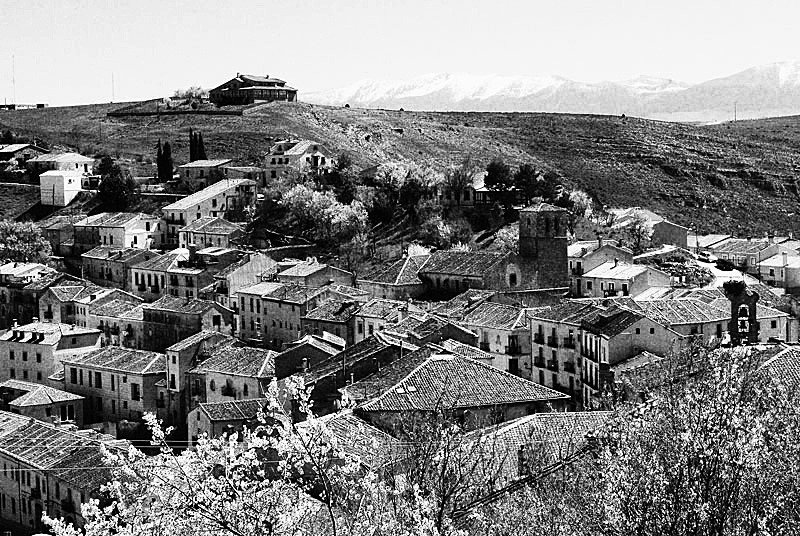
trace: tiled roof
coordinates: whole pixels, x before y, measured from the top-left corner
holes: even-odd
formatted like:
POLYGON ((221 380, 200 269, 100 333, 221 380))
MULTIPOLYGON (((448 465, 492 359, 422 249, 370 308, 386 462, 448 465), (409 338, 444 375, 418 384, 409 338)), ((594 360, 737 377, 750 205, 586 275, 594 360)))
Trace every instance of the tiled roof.
POLYGON ((178 165, 179 169, 194 168, 216 167, 230 163, 233 160, 229 159, 208 159, 206 160, 196 160, 183 165, 179 166, 178 165))
POLYGON ((140 213, 124 212, 105 212, 89 216, 74 225, 88 227, 121 227, 130 222, 138 219, 143 216, 150 218, 152 217, 140 213))
MULTIPOLYGON (((346 455, 358 460, 362 464, 376 469, 390 463, 398 461, 404 457, 404 450, 402 442, 381 430, 354 415, 351 410, 344 410, 339 412, 324 416, 318 419, 319 423, 323 426, 324 433, 330 433, 334 438, 336 447, 346 455)), ((312 434, 315 432, 308 424, 302 423, 297 427, 312 434)))
POLYGON ((610 367, 610 370, 616 375, 624 374, 643 367, 647 367, 657 363, 661 362, 664 358, 647 351, 643 351, 610 367))
POLYGON ((740 254, 744 255, 751 254, 755 254, 767 248, 771 245, 768 240, 753 240, 732 238, 722 243, 711 248, 715 254, 723 253, 732 254, 740 254))
POLYGON ((461 321, 462 324, 469 326, 477 326, 501 330, 507 330, 522 329, 527 327, 525 308, 490 302, 484 302, 466 314, 461 321))
POLYGON ((240 74, 237 78, 241 81, 245 82, 258 83, 274 83, 279 84, 284 82, 283 80, 272 77, 266 76, 253 75, 245 74, 240 74))
POLYGON ((305 277, 326 269, 329 265, 320 263, 316 261, 304 261, 293 266, 279 273, 278 276, 297 277, 305 277))
POLYGON ((368 275, 359 280, 385 284, 400 285, 421 284, 418 274, 421 268, 429 258, 429 255, 417 255, 415 256, 409 256, 399 259, 387 266, 382 267, 368 275))
POLYGON ((307 345, 318 349, 330 355, 334 355, 340 352, 340 350, 323 339, 321 337, 309 334, 298 340, 288 344, 285 351, 292 350, 299 347, 307 345))
POLYGON ((207 416, 210 421, 245 421, 255 419, 265 406, 269 405, 271 399, 265 398, 255 398, 257 399, 236 400, 211 403, 201 403, 199 407, 207 416))
POLYGON ((643 314, 657 323, 670 326, 674 325, 716 322, 725 322, 730 319, 729 310, 712 305, 696 298, 686 298, 682 299, 662 299, 637 301, 638 306, 643 314))
MULTIPOLYGON (((593 241, 579 241, 569 245, 567 249, 567 256, 571 258, 580 258, 597 250, 601 247, 598 240, 593 241)), ((632 254, 632 252, 629 248, 620 247, 615 240, 603 239, 603 247, 610 246, 625 253, 632 254)))
POLYGON ((179 210, 187 210, 203 202, 238 186, 255 186, 255 182, 248 179, 224 179, 207 187, 184 198, 164 207, 162 211, 179 210))
POLYGON ((131 301, 119 299, 112 299, 89 309, 91 313, 96 316, 134 320, 143 320, 143 307, 141 303, 132 303, 131 301))
POLYGON ((203 330, 186 338, 170 346, 165 350, 175 352, 182 351, 196 344, 212 338, 221 338, 230 342, 234 342, 236 338, 215 331, 203 330))
POLYGON ((362 305, 358 312, 358 316, 373 318, 385 319, 391 321, 397 318, 399 311, 409 304, 403 301, 378 298, 374 298, 362 305))
POLYGON ((766 371, 771 377, 785 385, 792 387, 800 386, 800 349, 794 346, 784 349, 761 365, 761 370, 766 371))
POLYGON ((271 350, 242 346, 229 342, 223 342, 208 350, 208 356, 191 371, 195 373, 201 373, 211 372, 256 378, 270 378, 274 376, 276 352, 271 350))
POLYGON ((358 404, 363 404, 378 397, 396 385, 423 363, 432 355, 443 350, 440 346, 433 344, 426 344, 400 356, 389 364, 382 367, 376 372, 341 389, 342 393, 350 400, 358 404))
POLYGON ((44 469, 55 478, 69 483, 76 489, 83 491, 93 491, 111 480, 112 474, 108 468, 101 445, 114 449, 127 449, 128 442, 115 440, 113 437, 90 430, 70 431, 38 420, 22 417, 5 412, 0 412, 0 450, 5 456, 20 460, 26 465, 39 469, 44 469))
POLYGON ((133 265, 133 268, 143 270, 165 272, 170 268, 177 265, 178 261, 184 260, 188 260, 188 251, 184 250, 176 250, 171 252, 160 255, 156 255, 152 258, 133 265))
POLYGON ((370 293, 360 289, 346 285, 336 284, 327 284, 324 288, 330 292, 343 296, 355 299, 362 299, 358 301, 366 301, 370 297, 370 293))
POLYGON ((309 372, 304 375, 306 384, 310 385, 330 375, 338 373, 341 369, 343 363, 350 367, 366 359, 370 359, 378 353, 392 346, 396 347, 403 353, 416 351, 418 347, 414 345, 386 335, 379 332, 346 348, 342 351, 332 356, 319 364, 309 372))
POLYGON ((539 309, 530 315, 531 318, 562 323, 566 323, 578 325, 586 318, 594 315, 600 308, 593 303, 580 302, 574 301, 566 301, 559 304, 544 308, 539 309))
POLYGON ((299 304, 303 304, 327 291, 325 287, 314 288, 297 285, 287 284, 283 284, 271 291, 264 297, 270 299, 299 304))
POLYGON ((646 272, 650 269, 658 271, 645 265, 639 264, 632 264, 624 262, 607 261, 584 274, 584 278, 622 279, 631 279, 646 272))
POLYGON ((786 254, 786 264, 784 264, 784 259, 783 254, 780 252, 760 262, 760 267, 775 268, 782 268, 785 266, 789 268, 800 268, 800 255, 794 254, 786 254))
POLYGON ((438 315, 460 320, 468 311, 496 295, 498 292, 491 290, 469 289, 464 292, 452 298, 435 309, 434 312, 438 315))
POLYGON ((9 402, 10 406, 23 407, 46 405, 58 402, 80 400, 84 397, 41 384, 13 379, 10 379, 0 383, 0 389, 12 389, 18 391, 24 391, 24 394, 9 402))
MULTIPOLYGON (((786 313, 771 307, 757 303, 756 306, 756 319, 763 319, 790 316, 786 313)), ((730 301, 726 298, 719 298, 710 303, 711 305, 720 309, 727 309, 728 313, 728 317, 730 317, 730 301)))
POLYGON ((35 322, 9 329, 0 336, 0 341, 14 341, 22 343, 32 343, 46 345, 56 345, 65 336, 92 334, 100 334, 99 330, 92 328, 77 326, 68 324, 48 322, 35 322), (34 334, 43 336, 42 340, 34 339, 34 334), (20 335, 15 339, 15 331, 20 335))
POLYGON ((126 262, 148 253, 155 256, 158 253, 138 248, 125 248, 110 246, 98 246, 80 256, 86 258, 105 260, 113 260, 119 262, 126 262))
POLYGON ((40 155, 27 161, 29 162, 48 162, 71 163, 94 163, 94 158, 87 157, 73 152, 53 154, 51 153, 40 155))
POLYGON ((461 276, 482 277, 496 268, 496 266, 507 258, 508 254, 484 252, 440 251, 431 254, 420 270, 420 273, 435 273, 461 276))
POLYGON ((625 308, 614 307, 607 310, 601 311, 597 311, 593 317, 585 319, 582 323, 583 328, 593 333, 612 337, 620 334, 644 317, 644 315, 625 308))
POLYGON ((0 153, 11 153, 23 150, 28 147, 36 147, 31 144, 8 144, 6 145, 0 144, 0 153))
POLYGON ((437 344, 443 348, 443 349, 455 354, 473 359, 491 361, 495 358, 491 353, 482 350, 476 347, 468 345, 452 339, 448 339, 437 344))
POLYGON ((351 300, 345 300, 330 298, 319 303, 317 307, 307 312, 302 318, 306 320, 312 320, 342 323, 349 321, 359 309, 359 304, 351 300))
POLYGON ((132 349, 116 346, 108 346, 80 356, 62 357, 62 363, 78 365, 85 367, 139 374, 163 374, 166 370, 166 356, 159 353, 132 349))
POLYGON ((108 289, 89 282, 68 282, 66 285, 50 287, 49 291, 61 302, 75 301, 92 294, 100 294, 108 289))
POLYGON ((238 290, 237 294, 242 295, 240 294, 254 295, 262 297, 266 297, 279 288, 284 284, 276 282, 260 282, 255 284, 238 290))
POLYGON ((36 291, 45 290, 63 281, 70 281, 75 280, 78 278, 56 271, 46 272, 39 274, 39 276, 31 282, 24 286, 24 289, 31 291, 36 291))
POLYGON ((7 262, 7 263, 0 265, 0 275, 7 276, 15 276, 19 277, 22 276, 35 275, 41 272, 51 272, 53 270, 45 265, 39 263, 17 262, 7 262))
POLYGON ((166 295, 152 303, 141 306, 146 310, 161 311, 189 314, 203 314, 211 309, 222 308, 222 306, 212 301, 195 298, 189 298, 166 295))
POLYGON ((223 234, 227 235, 242 230, 241 226, 219 217, 214 217, 208 216, 195 220, 179 230, 181 232, 199 232, 211 234, 223 234))
POLYGON ((419 339, 423 339, 439 332, 448 325, 472 336, 475 335, 468 329, 455 322, 432 315, 424 313, 412 313, 386 331, 389 333, 404 337, 411 335, 419 339))
POLYGON ((701 235, 689 234, 687 237, 687 245, 690 247, 696 247, 705 248, 729 238, 732 236, 725 234, 717 234, 701 235))
POLYGON ((566 396, 553 390, 498 369, 479 361, 450 354, 441 354, 431 356, 396 384, 377 398, 368 402, 362 406, 365 411, 433 411, 439 409, 468 408, 532 402, 544 402, 567 398, 566 396))

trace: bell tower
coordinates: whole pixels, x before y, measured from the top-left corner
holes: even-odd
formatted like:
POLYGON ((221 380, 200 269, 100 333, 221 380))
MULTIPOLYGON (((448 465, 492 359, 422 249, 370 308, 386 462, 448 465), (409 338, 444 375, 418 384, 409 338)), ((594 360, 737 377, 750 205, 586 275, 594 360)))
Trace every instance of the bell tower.
POLYGON ((519 229, 519 255, 521 262, 532 263, 537 271, 537 282, 539 288, 546 288, 568 286, 568 274, 567 251, 568 242, 567 233, 567 223, 569 214, 565 209, 545 203, 540 203, 520 211, 519 229))

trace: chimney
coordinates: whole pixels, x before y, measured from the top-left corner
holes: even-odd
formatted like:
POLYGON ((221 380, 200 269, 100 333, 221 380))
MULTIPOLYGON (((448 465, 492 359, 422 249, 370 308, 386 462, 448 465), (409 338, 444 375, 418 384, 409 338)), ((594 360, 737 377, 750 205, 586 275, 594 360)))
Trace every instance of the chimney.
POLYGON ((614 259, 614 268, 617 268, 618 266, 619 260, 616 256, 614 259))
POLYGON ((788 262, 788 252, 784 252, 786 251, 782 252, 782 266, 785 267, 787 266, 788 262))
POLYGON ((13 326, 11 327, 15 328, 19 327, 18 320, 19 319, 15 318, 13 320, 13 326))
POLYGON ((790 231, 788 233, 788 238, 791 240, 793 240, 793 233, 794 232, 790 231))
POLYGON ((603 236, 598 234, 598 247, 601 248, 603 247, 603 236))
POLYGON ((188 245, 189 255, 188 262, 191 264, 195 262, 197 253, 197 245, 195 244, 190 244, 188 245))
POLYGON ((34 323, 38 323, 39 321, 39 317, 34 316, 32 319, 33 324, 34 323))

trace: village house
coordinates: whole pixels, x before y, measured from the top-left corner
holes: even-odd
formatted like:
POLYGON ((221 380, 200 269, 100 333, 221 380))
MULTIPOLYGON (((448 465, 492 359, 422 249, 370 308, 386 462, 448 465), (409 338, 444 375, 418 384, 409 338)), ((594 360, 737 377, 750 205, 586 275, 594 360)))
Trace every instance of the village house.
POLYGON ((19 169, 26 169, 28 160, 47 153, 47 150, 32 144, 22 143, 4 145, 0 144, 0 162, 10 162, 15 167, 19 169))
POLYGON ((305 261, 298 263, 291 267, 278 273, 277 280, 282 283, 312 287, 321 287, 330 284, 336 284, 349 286, 353 284, 353 274, 347 271, 327 264, 319 263, 316 258, 310 258, 305 261))
POLYGON ((72 423, 79 427, 83 426, 83 397, 45 385, 16 379, 10 379, 0 383, 0 411, 9 411, 16 414, 46 422, 62 423, 67 422, 72 423))
POLYGON ((214 331, 203 330, 180 341, 166 348, 166 373, 163 388, 159 388, 158 399, 158 405, 164 409, 165 423, 169 426, 175 426, 182 430, 186 427, 186 416, 190 407, 196 407, 199 402, 199 395, 195 394, 193 401, 191 396, 188 374, 198 363, 208 357, 210 349, 224 342, 231 342, 236 341, 232 336, 214 331))
POLYGON ((698 255, 709 254, 715 246, 731 238, 731 235, 725 234, 709 234, 705 235, 689 234, 688 239, 688 248, 690 252, 698 255))
POLYGON ((254 166, 225 166, 223 170, 225 178, 236 179, 246 179, 254 181, 258 185, 262 187, 265 185, 266 172, 262 168, 254 166))
POLYGON ((287 101, 292 102, 297 101, 297 89, 287 86, 285 81, 274 77, 243 74, 237 73, 236 77, 209 91, 209 100, 219 106, 252 104, 258 102, 287 101))
POLYGON ((243 236, 244 232, 241 226, 219 217, 212 217, 211 216, 201 218, 190 223, 179 230, 179 247, 183 248, 187 248, 191 245, 196 245, 201 248, 216 246, 217 247, 230 248, 236 240, 243 236))
POLYGON ((198 404, 261 398, 267 394, 270 383, 275 374, 274 367, 276 353, 274 351, 244 346, 239 343, 225 341, 211 348, 203 355, 204 359, 188 372, 188 379, 191 390, 192 401, 189 412, 198 404))
POLYGON ((229 334, 233 333, 233 311, 211 301, 194 298, 188 298, 165 296, 154 302, 143 306, 143 326, 144 336, 142 342, 142 349, 162 352, 168 347, 199 332, 206 330, 229 334))
POLYGON ((770 238, 758 239, 744 238, 746 239, 734 238, 729 238, 708 248, 710 252, 720 259, 728 261, 735 266, 743 271, 755 275, 759 273, 759 266, 761 262, 773 256, 782 251, 779 245, 775 240, 770 238))
POLYGON ((239 303, 237 299, 237 294, 239 290, 253 285, 266 279, 271 279, 277 272, 278 263, 266 254, 258 252, 247 252, 239 260, 229 265, 213 275, 214 281, 211 286, 202 290, 205 299, 210 299, 232 310, 239 315, 239 303))
POLYGON ((168 294, 167 275, 169 269, 178 266, 178 262, 189 260, 189 250, 179 249, 160 255, 156 255, 149 259, 138 263, 132 266, 129 275, 132 279, 132 284, 129 280, 128 285, 132 293, 148 302, 154 301, 168 294))
MULTIPOLYGON (((357 406, 355 413, 376 426, 391 433, 405 419, 441 411, 447 412, 467 430, 480 428, 534 413, 562 409, 569 398, 565 395, 482 362, 449 351, 445 351, 434 345, 409 354, 362 381, 371 382, 371 398, 357 406), (403 358, 411 363, 405 364, 403 358)), ((358 385, 351 385, 347 391, 358 391, 358 385)))
POLYGON ((54 255, 67 256, 72 255, 74 242, 74 223, 86 218, 86 214, 71 214, 64 216, 54 216, 38 223, 43 234, 51 246, 54 255))
POLYGON ((68 281, 74 281, 78 278, 56 271, 42 264, 36 263, 21 263, 11 262, 0 266, 0 329, 7 329, 16 322, 25 324, 33 321, 39 314, 39 300, 50 287, 61 285, 68 281))
POLYGON ((271 179, 288 177, 291 173, 300 173, 319 174, 331 169, 335 166, 336 162, 332 154, 323 145, 311 140, 281 140, 271 146, 269 152, 265 155, 264 168, 271 179))
POLYGON ((202 290, 214 283, 214 275, 243 258, 246 254, 237 250, 224 248, 213 247, 197 250, 196 246, 192 245, 189 248, 189 254, 187 260, 180 260, 166 268, 166 280, 167 286, 165 290, 168 295, 188 298, 199 297, 202 290))
POLYGON ((108 451, 120 454, 128 449, 128 443, 90 430, 77 431, 74 425, 58 425, 7 412, 0 412, 0 461, 4 468, 0 476, 0 515, 4 529, 13 529, 15 533, 45 532, 49 530, 41 518, 44 513, 79 527, 84 525, 80 504, 102 497, 100 488, 113 478, 105 460, 108 451), (30 448, 37 445, 59 445, 59 448, 30 448), (83 468, 77 472, 75 466, 83 468))
POLYGON ((133 290, 130 285, 133 281, 131 275, 132 267, 143 262, 161 256, 156 251, 132 247, 110 246, 97 246, 81 255, 82 276, 99 285, 118 288, 124 290, 133 290))
POLYGON ((166 206, 162 210, 167 233, 162 238, 163 247, 177 247, 179 243, 179 233, 182 228, 195 221, 205 217, 221 217, 231 221, 236 221, 243 212, 252 208, 256 201, 256 182, 245 179, 225 179, 208 186, 197 192, 166 206))
POLYGON ((306 335, 300 339, 286 345, 286 349, 275 356, 275 375, 276 379, 282 379, 297 373, 303 373, 342 351, 344 347, 338 344, 330 337, 315 335, 306 335))
POLYGON ((450 339, 469 345, 478 346, 478 336, 471 330, 455 321, 435 315, 426 313, 408 313, 402 320, 391 326, 387 326, 381 333, 406 341, 417 346, 421 346, 430 343, 437 343, 450 339))
POLYGON ((180 180, 196 184, 201 187, 204 188, 226 178, 225 167, 233 161, 229 159, 206 159, 202 160, 196 160, 177 167, 180 180))
POLYGON ((491 354, 493 358, 490 364, 499 369, 517 375, 522 375, 521 363, 531 352, 530 330, 527 319, 527 312, 525 308, 489 302, 484 302, 473 309, 462 318, 460 324, 474 332, 478 337, 480 349, 491 354))
POLYGON ((39 175, 40 187, 40 200, 41 204, 46 206, 65 207, 71 203, 82 190, 82 176, 79 172, 71 171, 48 171, 39 175))
POLYGON ((418 274, 421 268, 428 259, 429 255, 409 255, 395 261, 387 266, 381 266, 375 271, 357 280, 358 287, 370 293, 371 297, 395 300, 404 300, 421 296, 425 289, 424 284, 418 274))
POLYGON ((759 275, 761 280, 766 284, 775 287, 786 289, 787 292, 794 294, 800 292, 800 255, 789 253, 785 251, 762 260, 759 266, 759 275))
POLYGON ((27 160, 27 169, 35 175, 48 171, 69 171, 81 173, 92 173, 95 159, 75 153, 47 153, 31 158, 27 160))
POLYGON ((463 291, 473 288, 482 289, 494 289, 518 286, 522 283, 518 268, 511 262, 509 254, 485 252, 438 251, 431 254, 418 273, 427 291, 447 296, 458 294, 463 291))
POLYGON ((633 264, 634 260, 632 251, 623 247, 619 247, 615 241, 606 241, 601 237, 594 241, 579 241, 569 245, 567 251, 571 294, 580 297, 583 286, 583 274, 596 268, 602 264, 616 259, 622 262, 633 264))
POLYGON ((246 428, 260 424, 258 418, 259 414, 269 409, 270 398, 255 398, 253 399, 231 400, 219 402, 202 403, 191 411, 187 417, 188 427, 189 449, 195 444, 198 438, 205 436, 209 438, 220 437, 224 434, 232 435, 234 433, 241 432, 246 428))
POLYGON ((88 326, 89 308, 114 299, 118 299, 137 304, 141 302, 140 298, 121 290, 98 287, 93 284, 82 281, 70 282, 62 285, 51 287, 45 292, 39 300, 39 318, 46 322, 73 324, 84 327, 88 326))
POLYGON ((104 300, 99 300, 96 304, 88 306, 87 325, 98 328, 102 333, 102 344, 120 346, 138 349, 142 349, 144 337, 143 324, 144 314, 141 302, 123 297, 104 300))
POLYGON ((63 324, 35 322, 29 324, 14 326, 0 336, 0 381, 16 379, 47 384, 50 376, 60 370, 60 362, 67 357, 93 351, 100 346, 100 331, 96 329, 63 324))
POLYGON ((326 288, 312 288, 273 282, 263 282, 237 291, 239 306, 239 338, 253 344, 263 344, 272 349, 279 350, 287 343, 297 340, 302 334, 301 317, 323 300, 333 294, 326 288))
POLYGON ((85 398, 85 421, 89 423, 129 421, 138 422, 146 412, 157 413, 157 382, 163 380, 166 368, 166 359, 164 354, 114 346, 108 346, 86 354, 65 358, 62 362, 63 368, 64 390, 81 395, 85 398))
POLYGON ((360 307, 359 303, 350 299, 336 298, 332 297, 322 301, 315 307, 301 316, 301 333, 320 336, 327 332, 345 340, 347 345, 353 345, 356 320, 355 316, 360 307))
POLYGON ((123 248, 151 249, 159 247, 161 242, 161 221, 158 217, 141 213, 113 212, 105 212, 90 216, 74 224, 74 247, 76 256, 82 254, 98 246, 115 246, 123 248))
POLYGON ((623 262, 616 259, 603 263, 591 270, 583 273, 583 286, 580 297, 598 297, 635 296, 653 287, 670 287, 671 281, 669 274, 646 265, 623 262))
MULTIPOLYGON (((446 206, 456 206, 462 209, 479 209, 488 210, 500 197, 499 192, 488 188, 485 184, 485 180, 487 173, 484 169, 475 173, 470 181, 464 187, 460 192, 452 192, 448 187, 440 187, 437 192, 437 199, 440 204, 446 206)), ((512 204, 517 205, 523 203, 522 192, 513 186, 506 194, 513 196, 511 200, 512 204)))
POLYGON ((423 313, 422 309, 406 301, 393 300, 380 298, 374 298, 363 305, 355 312, 355 327, 354 342, 358 342, 389 326, 395 325, 404 319, 404 315, 412 313, 423 313))
POLYGON ((640 221, 645 225, 650 233, 650 242, 654 245, 674 245, 687 250, 689 239, 689 232, 687 228, 669 221, 663 217, 649 210, 638 207, 608 209, 611 219, 611 226, 616 229, 622 229, 628 227, 640 221))

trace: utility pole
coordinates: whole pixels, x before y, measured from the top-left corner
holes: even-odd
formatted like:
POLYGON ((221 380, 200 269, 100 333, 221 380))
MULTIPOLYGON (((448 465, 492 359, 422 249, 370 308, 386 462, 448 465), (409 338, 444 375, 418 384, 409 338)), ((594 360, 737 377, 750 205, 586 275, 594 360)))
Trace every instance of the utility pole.
POLYGON ((17 104, 16 98, 15 79, 15 56, 12 52, 12 94, 13 104, 17 104))

